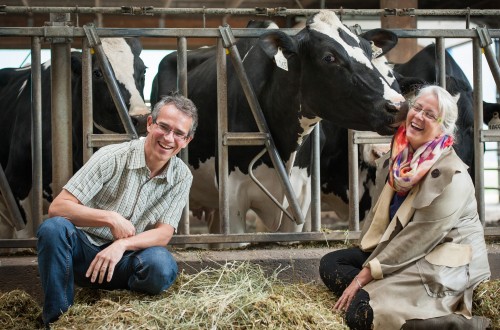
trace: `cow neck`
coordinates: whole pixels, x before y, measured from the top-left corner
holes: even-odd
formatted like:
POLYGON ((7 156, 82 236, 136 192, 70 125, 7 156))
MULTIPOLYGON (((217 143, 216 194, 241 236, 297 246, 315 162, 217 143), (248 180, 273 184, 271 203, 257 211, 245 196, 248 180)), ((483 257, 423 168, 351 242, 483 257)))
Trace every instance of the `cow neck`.
POLYGON ((267 104, 263 104, 263 110, 266 109, 265 113, 266 119, 278 151, 283 161, 287 163, 294 160, 290 159, 299 148, 299 138, 302 130, 299 119, 301 106, 300 103, 299 80, 291 77, 289 71, 288 73, 276 67, 272 75, 263 90, 264 100, 268 100, 267 104))

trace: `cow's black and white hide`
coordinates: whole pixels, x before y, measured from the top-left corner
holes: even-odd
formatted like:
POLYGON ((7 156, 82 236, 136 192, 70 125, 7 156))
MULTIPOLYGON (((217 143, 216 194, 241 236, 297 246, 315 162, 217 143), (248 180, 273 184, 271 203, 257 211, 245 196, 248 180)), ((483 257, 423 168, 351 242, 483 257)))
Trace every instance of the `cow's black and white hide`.
MULTIPOLYGON (((21 205, 27 199, 32 187, 31 128, 31 66, 21 68, 8 68, 0 70, 0 122, 2 126, 0 130, 0 161, 14 196, 21 205)), ((144 80, 146 67, 139 56, 143 48, 137 39, 103 38, 102 45, 113 71, 122 95, 138 132, 145 132, 145 120, 150 111, 143 99, 144 80)), ((125 132, 118 113, 98 65, 96 57, 92 55, 93 112, 94 122, 101 131, 125 132)), ((42 90, 42 135, 43 183, 44 197, 49 203, 52 198, 50 186, 52 181, 51 132, 51 61, 42 64, 41 80, 42 90)), ((83 165, 82 148, 83 144, 82 129, 82 61, 80 52, 71 52, 72 123, 73 171, 77 171, 83 165)), ((26 233, 16 233, 16 237, 33 237, 31 219, 26 213, 29 209, 29 205, 20 208, 23 217, 27 220, 26 233)), ((13 233, 0 232, 1 238, 11 238, 13 233)))
MULTIPOLYGON (((382 134, 391 134, 394 130, 393 123, 397 110, 393 105, 403 100, 402 96, 390 87, 371 62, 372 52, 370 42, 351 33, 332 12, 322 11, 308 19, 306 27, 293 37, 278 30, 265 33, 258 39, 247 39, 252 43, 246 53, 240 54, 248 76, 256 94, 279 153, 288 170, 293 187, 305 214, 310 204, 309 189, 309 155, 305 166, 300 166, 301 161, 295 161, 303 141, 318 121, 325 118, 342 127, 376 131, 382 134), (274 55, 285 56, 289 70, 277 67, 274 55)), ((213 56, 188 71, 188 95, 199 108, 200 122, 196 137, 189 145, 189 161, 194 177, 190 198, 190 207, 206 207, 219 209, 217 179, 217 125, 216 60, 213 56)), ((302 227, 289 220, 282 221, 281 212, 260 190, 248 176, 248 164, 263 147, 230 147, 229 152, 230 233, 240 233, 245 231, 245 215, 250 208, 262 219, 268 231, 300 231, 302 227)), ((232 65, 228 63, 228 121, 231 132, 249 132, 258 130, 232 65)), ((278 200, 283 200, 284 192, 278 182, 270 158, 266 155, 256 162, 254 173, 278 200)), ((165 75, 164 90, 158 90, 158 96, 176 88, 176 75, 165 75)), ((209 231, 218 233, 220 226, 215 220, 209 231)), ((168 56, 176 57, 175 53, 168 56)))
MULTIPOLYGON (((452 94, 461 94, 458 103, 459 116, 457 122, 458 129, 456 142, 454 146, 458 156, 469 166, 469 171, 474 181, 474 156, 473 129, 474 121, 473 90, 466 76, 458 64, 446 50, 445 57, 446 89, 452 94)), ((422 79, 429 84, 437 84, 438 71, 436 57, 436 48, 433 43, 420 51, 407 62, 402 64, 395 64, 394 69, 400 75, 410 77, 416 77, 422 79)), ((500 112, 500 104, 483 102, 483 115, 485 124, 492 118, 494 112, 500 112)))
MULTIPOLYGON (((469 172, 474 180, 474 160, 473 127, 474 123, 473 106, 473 91, 464 73, 450 54, 446 52, 445 66, 446 74, 446 88, 452 95, 461 94, 458 103, 459 115, 457 121, 456 143, 454 147, 458 155, 469 167, 469 172)), ((332 147, 327 142, 323 148, 321 162, 322 201, 325 206, 324 210, 335 210, 342 221, 348 221, 348 169, 347 158, 338 156, 347 152, 347 148, 341 152, 331 152, 332 147)), ((435 45, 431 44, 419 52, 406 63, 394 65, 394 75, 398 79, 399 85, 406 97, 411 98, 411 94, 422 85, 431 84, 436 84, 437 70, 435 51, 435 45)), ((385 178, 377 178, 375 165, 372 161, 376 158, 379 152, 374 152, 373 146, 369 145, 360 146, 366 151, 359 154, 359 196, 360 200, 359 209, 360 220, 363 220, 373 203, 377 198, 381 187, 385 182, 385 178)), ((495 111, 500 112, 500 105, 483 101, 484 122, 487 123, 492 117, 495 111)), ((343 135, 337 132, 338 128, 324 124, 323 130, 331 132, 327 134, 343 135)), ((341 146, 347 145, 347 138, 343 139, 341 146)))

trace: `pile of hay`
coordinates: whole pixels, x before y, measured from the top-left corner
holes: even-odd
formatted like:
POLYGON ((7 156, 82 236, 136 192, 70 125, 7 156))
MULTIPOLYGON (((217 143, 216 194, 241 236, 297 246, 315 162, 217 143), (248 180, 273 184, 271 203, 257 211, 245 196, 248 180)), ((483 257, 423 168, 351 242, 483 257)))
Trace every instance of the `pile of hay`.
POLYGON ((206 269, 194 275, 181 274, 173 287, 160 296, 154 297, 122 291, 100 291, 97 297, 95 291, 79 290, 75 300, 75 304, 60 320, 53 324, 53 329, 165 329, 169 328, 182 329, 259 329, 263 328, 304 329, 347 329, 341 314, 333 312, 333 295, 321 285, 303 284, 286 284, 278 280, 279 269, 271 276, 266 276, 261 267, 245 262, 229 262, 217 269, 206 269))
MULTIPOLYGON (((293 284, 281 282, 278 278, 280 270, 276 270, 271 276, 267 276, 261 267, 247 262, 229 262, 216 269, 206 269, 194 275, 181 274, 173 287, 160 296, 151 296, 124 291, 112 291, 77 289, 74 306, 52 325, 52 329, 226 329, 256 329, 269 328, 292 329, 347 329, 342 314, 332 310, 336 297, 322 285, 314 284, 293 284)), ((0 329, 35 329, 41 327, 39 316, 41 309, 31 297, 22 291, 13 291, 0 296, 0 329)), ((474 314, 489 317, 492 321, 493 329, 500 329, 499 302, 497 298, 500 288, 500 280, 482 283, 475 291, 474 300, 474 314)))
POLYGON ((41 309, 33 298, 25 292, 21 290, 14 290, 0 295, 0 329, 35 329, 39 327, 41 322, 41 309))
POLYGON ((481 283, 474 291, 473 300, 473 314, 488 317, 491 321, 491 329, 500 329, 500 298, 498 298, 500 294, 500 280, 495 280, 481 283))

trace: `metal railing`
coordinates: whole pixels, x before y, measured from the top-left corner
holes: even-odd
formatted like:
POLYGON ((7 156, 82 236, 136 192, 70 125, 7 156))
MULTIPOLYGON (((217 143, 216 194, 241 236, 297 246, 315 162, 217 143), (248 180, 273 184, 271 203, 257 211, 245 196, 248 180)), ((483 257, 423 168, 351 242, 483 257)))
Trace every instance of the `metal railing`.
MULTIPOLYGON (((320 232, 321 225, 319 201, 318 195, 312 198, 316 210, 312 212, 313 232, 303 233, 228 234, 229 218, 225 223, 222 234, 194 235, 177 235, 172 238, 171 244, 182 244, 284 241, 317 241, 355 239, 359 234, 358 186, 355 181, 357 177, 357 144, 387 142, 388 138, 381 138, 373 133, 349 131, 350 145, 350 222, 349 231, 326 233, 320 232)), ((474 132, 475 136, 476 182, 476 193, 480 218, 484 221, 483 143, 489 141, 500 141, 500 133, 482 129, 481 49, 485 49, 484 36, 478 35, 478 30, 461 29, 421 30, 392 29, 399 38, 434 38, 438 47, 438 63, 442 68, 444 64, 444 38, 468 38, 473 41, 474 63, 474 95, 475 123, 474 132)), ((178 38, 180 64, 179 77, 181 91, 187 87, 187 73, 182 60, 186 53, 185 39, 201 37, 218 38, 217 47, 218 65, 225 66, 225 50, 220 30, 213 28, 152 28, 140 29, 96 28, 95 33, 100 37, 137 37, 178 38)), ((32 37, 35 62, 40 38, 87 38, 87 33, 83 27, 60 27, 52 27, 10 28, 0 27, 0 36, 17 36, 32 37)), ((236 10, 220 9, 191 9, 184 11, 169 9, 132 9, 134 15, 167 14, 178 14, 183 13, 223 15, 301 15, 314 13, 319 10, 276 10, 240 9, 236 10)), ((341 15, 410 15, 431 16, 452 15, 468 17, 478 15, 500 16, 500 10, 393 10, 332 10, 341 15)), ((80 13, 125 13, 123 8, 46 8, 30 7, 30 12, 35 13, 61 12, 80 13)), ((89 45, 86 40, 82 45, 84 64, 84 92, 90 97, 89 45)), ((122 141, 123 137, 100 135, 100 138, 95 137, 89 141, 86 147, 90 148, 115 142, 122 141)), ((0 240, 0 247, 34 247, 34 240, 0 240)), ((257 37, 265 30, 263 29, 232 29, 234 36, 238 38, 257 37)), ((0 13, 26 13, 26 7, 17 8, 0 6, 0 13)), ((500 237, 499 228, 485 228, 486 236, 500 237)), ((219 127, 225 127, 219 134, 219 149, 224 144, 223 137, 228 127, 221 123, 219 127)), ((92 119, 84 119, 84 132, 90 133, 92 129, 92 119)), ((319 171, 313 173, 316 194, 319 194, 319 171)), ((489 30, 488 36, 495 38, 500 38, 500 30, 489 30)), ((90 111, 91 101, 84 97, 84 112, 90 111)), ((227 152, 219 152, 221 159, 227 164, 227 152)), ((219 97, 222 104, 227 96, 224 91, 220 91, 219 97)), ((296 34, 299 29, 282 29, 289 34, 296 34)), ((227 200, 224 189, 221 189, 221 201, 227 200)), ((444 85, 444 70, 441 70, 440 84, 444 85)), ((41 156, 40 164, 32 167, 37 171, 41 168, 41 156)), ((34 96, 34 103, 39 104, 38 96, 34 96)), ((315 166, 319 165, 319 155, 315 162, 315 166)), ((222 168, 220 173, 228 173, 222 168)), ((184 232, 189 232, 189 228, 184 228, 184 232)), ((224 82, 217 87, 224 86, 224 82)))

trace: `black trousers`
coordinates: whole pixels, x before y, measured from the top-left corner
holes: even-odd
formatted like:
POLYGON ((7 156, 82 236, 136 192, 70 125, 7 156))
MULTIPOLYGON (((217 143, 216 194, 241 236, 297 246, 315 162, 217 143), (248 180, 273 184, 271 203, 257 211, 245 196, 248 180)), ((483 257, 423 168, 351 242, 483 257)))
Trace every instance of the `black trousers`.
MULTIPOLYGON (((364 263, 371 253, 364 252, 358 248, 350 248, 341 250, 334 251, 327 254, 321 259, 320 264, 319 271, 321 278, 326 286, 336 295, 340 297, 347 286, 352 282, 354 278, 361 270, 364 263)), ((369 304, 369 294, 361 288, 353 299, 346 311, 346 323, 352 329, 371 329, 373 321, 373 311, 369 304)))

